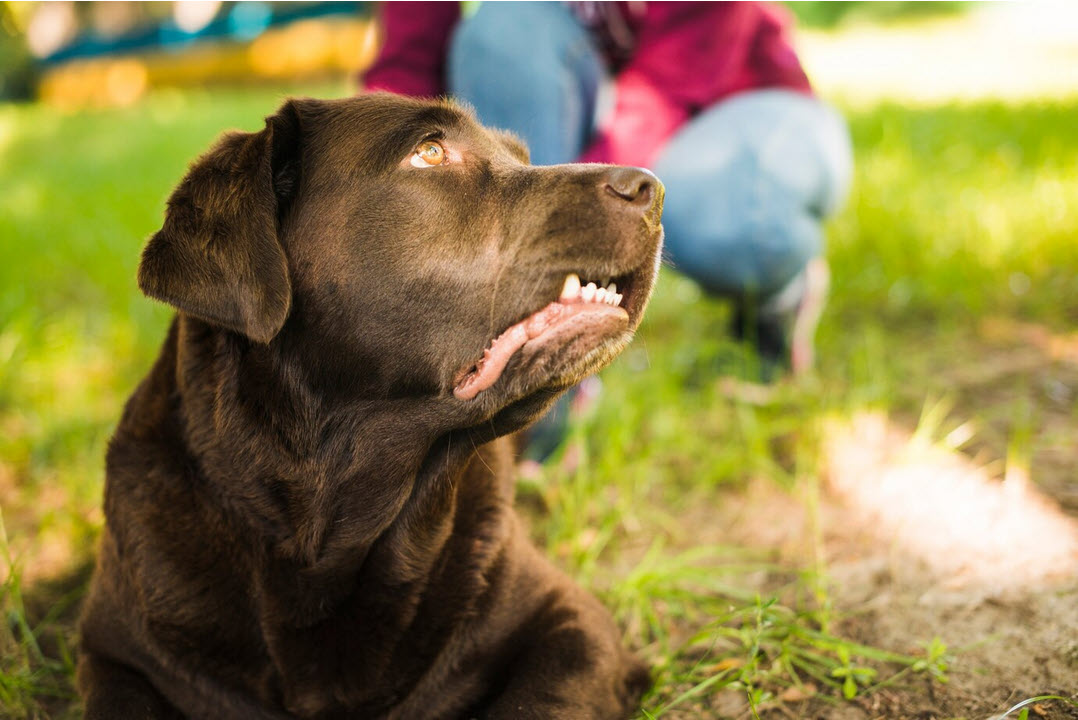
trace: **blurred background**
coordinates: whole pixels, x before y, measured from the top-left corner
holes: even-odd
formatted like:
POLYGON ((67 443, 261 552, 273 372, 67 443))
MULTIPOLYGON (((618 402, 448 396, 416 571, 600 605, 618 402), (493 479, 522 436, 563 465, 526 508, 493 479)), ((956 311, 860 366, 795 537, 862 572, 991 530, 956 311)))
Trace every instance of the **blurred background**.
MULTIPOLYGON (((657 672, 647 717, 830 717, 839 701, 845 717, 986 717, 1043 692, 1072 698, 1078 687, 1078 317, 1078 3, 788 3, 798 22, 797 49, 816 91, 847 115, 856 149, 854 190, 846 207, 827 228, 833 290, 818 335, 819 370, 810 377, 761 387, 739 374, 746 350, 725 337, 730 309, 666 268, 637 342, 606 372, 598 406, 573 424, 567 449, 519 487, 537 542, 608 604, 657 672)), ((378 50, 379 32, 372 2, 0 2, 0 607, 0 717, 77 717, 72 700, 73 626, 100 526, 104 449, 125 400, 153 361, 171 313, 139 295, 133 278, 142 242, 160 226, 165 199, 190 162, 226 128, 256 130, 286 95, 346 96, 378 50)), ((1041 701, 1042 717, 1078 717, 1064 701, 1041 701)))
POLYGON ((181 2, 22 3, 5 2, 1 11, 2 30, 0 98, 7 100, 39 99, 57 107, 68 109, 130 105, 154 88, 198 86, 212 84, 246 84, 334 77, 356 72, 372 62, 377 32, 371 20, 372 4, 357 2, 181 2))

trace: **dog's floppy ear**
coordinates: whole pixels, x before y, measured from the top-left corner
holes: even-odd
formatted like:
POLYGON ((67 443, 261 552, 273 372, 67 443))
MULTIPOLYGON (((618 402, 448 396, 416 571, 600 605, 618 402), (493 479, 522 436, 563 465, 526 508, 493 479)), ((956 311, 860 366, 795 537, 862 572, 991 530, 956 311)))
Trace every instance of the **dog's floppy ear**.
POLYGON ((256 133, 229 133, 193 165, 169 199, 164 225, 149 241, 142 254, 138 275, 139 288, 147 295, 167 303, 185 313, 238 332, 258 342, 269 343, 282 327, 291 307, 291 286, 286 256, 278 238, 278 223, 298 184, 300 144, 300 117, 296 101, 287 101, 276 115, 267 118, 265 129, 256 133))

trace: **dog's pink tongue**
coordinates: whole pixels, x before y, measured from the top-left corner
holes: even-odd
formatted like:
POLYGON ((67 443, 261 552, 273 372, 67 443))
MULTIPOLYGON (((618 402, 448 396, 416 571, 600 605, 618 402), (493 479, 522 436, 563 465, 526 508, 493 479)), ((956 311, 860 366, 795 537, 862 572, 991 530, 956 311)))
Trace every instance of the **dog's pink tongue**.
POLYGON ((569 306, 558 302, 553 302, 541 310, 507 329, 493 341, 477 365, 476 369, 459 382, 454 389, 454 395, 461 400, 469 400, 475 397, 479 392, 488 388, 497 381, 512 356, 516 352, 529 340, 536 337, 560 317, 569 306))

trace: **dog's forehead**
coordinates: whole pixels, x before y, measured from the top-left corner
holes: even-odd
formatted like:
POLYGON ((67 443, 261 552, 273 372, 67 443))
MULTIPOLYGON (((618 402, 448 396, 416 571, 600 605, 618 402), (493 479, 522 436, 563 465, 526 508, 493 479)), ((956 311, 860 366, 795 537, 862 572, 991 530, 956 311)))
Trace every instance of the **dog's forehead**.
POLYGON ((373 93, 332 102, 319 134, 338 151, 343 144, 351 150, 346 154, 367 156, 374 164, 388 167, 396 163, 420 141, 434 134, 465 141, 475 148, 503 152, 507 150, 519 159, 525 159, 527 154, 519 140, 507 133, 488 130, 477 121, 471 109, 452 100, 421 100, 384 93, 373 93))

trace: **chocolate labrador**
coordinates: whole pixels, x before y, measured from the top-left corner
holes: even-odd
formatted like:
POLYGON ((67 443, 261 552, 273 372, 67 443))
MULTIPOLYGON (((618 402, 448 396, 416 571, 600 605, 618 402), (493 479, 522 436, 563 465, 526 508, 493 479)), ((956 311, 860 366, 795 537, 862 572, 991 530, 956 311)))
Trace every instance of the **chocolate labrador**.
POLYGON ((143 251, 137 280, 143 292, 178 309, 158 359, 130 399, 108 450, 104 536, 82 620, 78 681, 88 718, 399 718, 626 718, 650 682, 644 665, 623 648, 610 614, 531 546, 513 510, 512 449, 506 436, 534 421, 560 393, 610 361, 630 340, 648 300, 659 262, 662 185, 647 171, 599 165, 529 166, 526 149, 511 136, 484 128, 455 105, 374 94, 336 101, 289 100, 255 133, 229 133, 193 166, 169 199, 164 224, 143 251))

